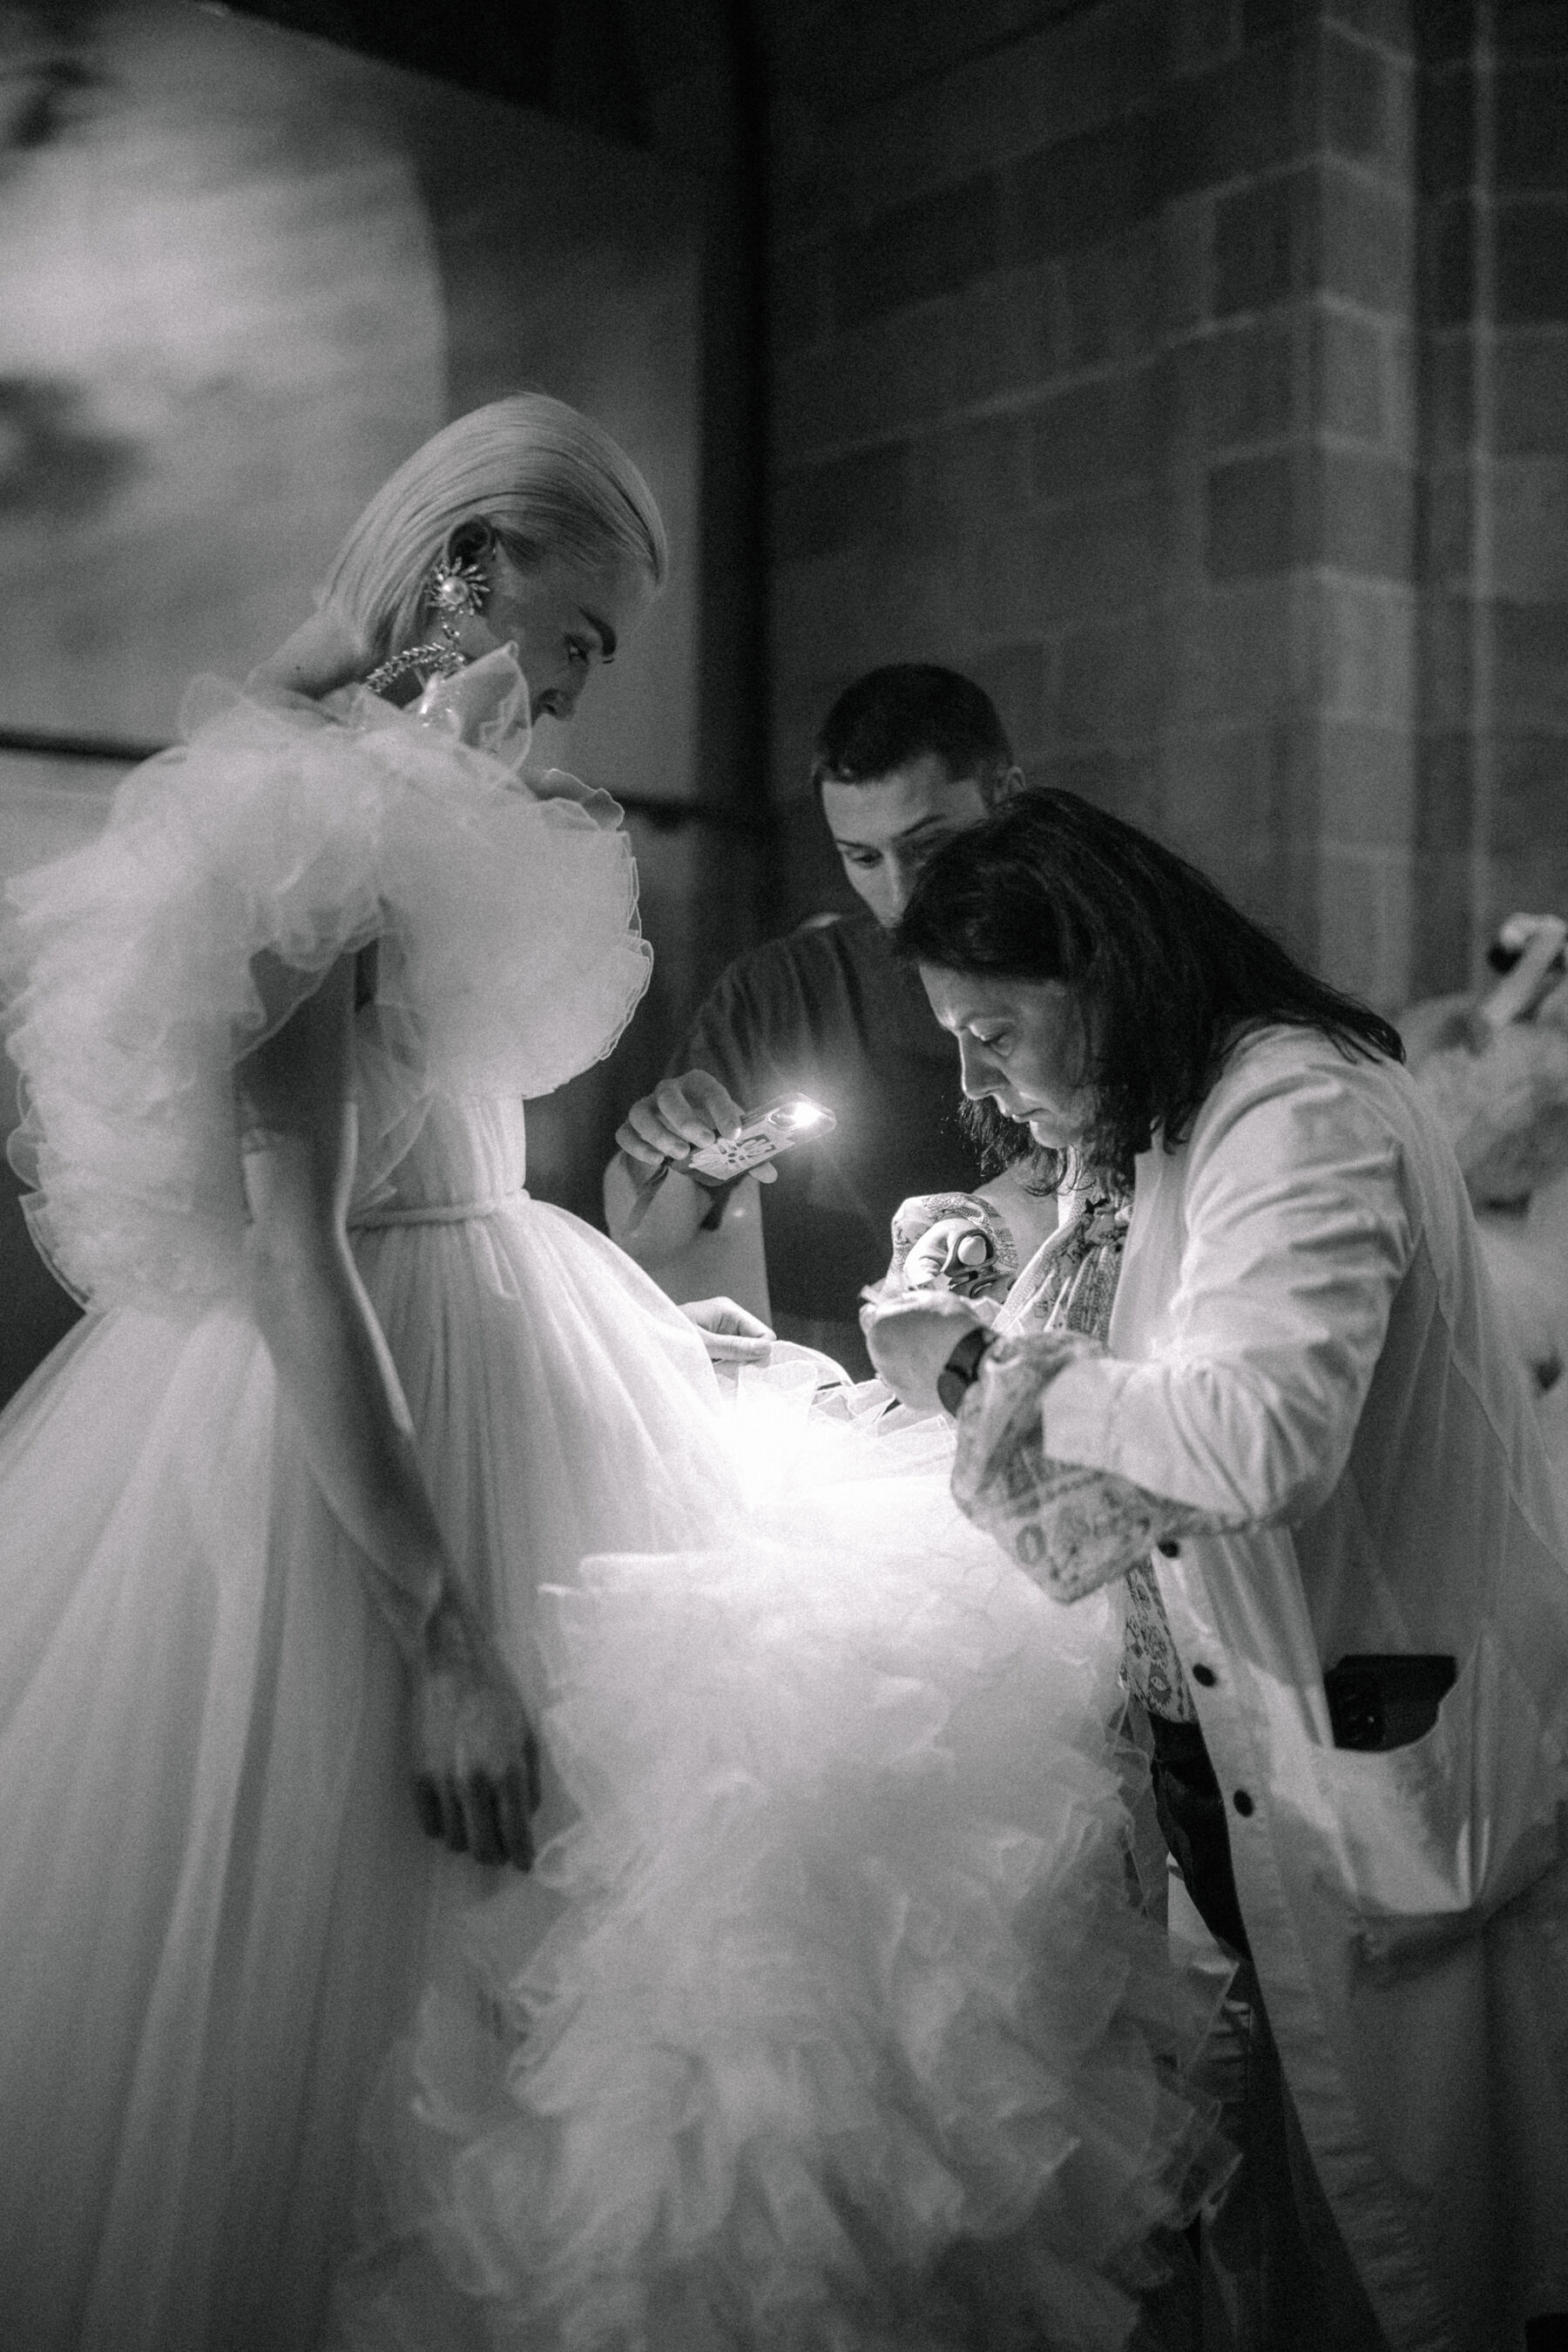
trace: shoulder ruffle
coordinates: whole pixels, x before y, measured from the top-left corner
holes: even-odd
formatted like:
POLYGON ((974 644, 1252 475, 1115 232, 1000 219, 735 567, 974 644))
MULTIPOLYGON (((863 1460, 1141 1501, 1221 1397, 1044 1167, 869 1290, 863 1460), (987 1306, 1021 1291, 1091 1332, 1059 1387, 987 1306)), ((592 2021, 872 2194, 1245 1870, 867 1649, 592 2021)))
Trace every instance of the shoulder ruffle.
POLYGON ((197 681, 182 715, 189 739, 125 780, 103 835, 85 849, 13 880, 4 949, 10 1053, 22 1075, 26 1114, 12 1156, 37 1192, 27 1208, 34 1236, 68 1288, 94 1305, 231 1289, 245 1219, 231 1072, 236 1062, 283 1022, 338 956, 379 940, 374 1149, 395 1134, 405 1149, 429 1096, 538 1096, 610 1051, 646 988, 652 954, 637 929, 636 866, 614 803, 555 774, 532 786, 514 773, 521 677, 506 651, 465 672, 461 690, 403 714, 360 689, 321 706, 298 698, 253 696, 213 679, 197 681), (266 950, 285 971, 260 994, 254 961, 266 950))

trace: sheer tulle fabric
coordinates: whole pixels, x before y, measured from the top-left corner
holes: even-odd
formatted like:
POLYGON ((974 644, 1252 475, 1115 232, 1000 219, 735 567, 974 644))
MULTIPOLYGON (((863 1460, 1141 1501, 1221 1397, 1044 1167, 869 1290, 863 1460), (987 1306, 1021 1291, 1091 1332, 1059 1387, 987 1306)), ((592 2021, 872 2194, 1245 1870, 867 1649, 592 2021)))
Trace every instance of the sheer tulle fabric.
POLYGON ((959 2346, 1118 2347, 1128 2338, 1155 2227, 1184 2218, 1221 2160, 1170 2071, 1198 2021, 1178 2013, 1160 1934, 1127 1903, 1123 1801, 1106 1727, 1116 1712, 1116 1631, 1106 1601, 1059 1610, 958 1517, 947 1496, 952 1439, 940 1430, 871 1440, 744 1375, 730 1433, 751 1508, 722 1542, 680 1552, 594 1558, 543 1616, 552 1697, 544 1728, 578 1818, 541 1866, 562 1911, 542 1946, 500 1902, 471 1923, 468 1947, 479 2003, 432 1989, 371 2114, 357 2256, 340 2284, 333 2345, 371 2352, 527 2347, 529 2352, 951 2352, 959 2346))
MULTIPOLYGON (((341 2255, 358 2117, 423 1985, 463 2004, 473 1972, 452 1926, 494 1881, 418 1835, 407 1789, 400 1665, 311 1483, 259 1339, 222 1307, 188 1323, 126 1308, 84 1324, 0 1421, 0 2256, 7 2343, 40 2352, 291 2352, 318 2341, 330 2269, 341 2255)), ((521 1197, 521 1108, 436 1104, 397 1179, 396 1206, 497 1202, 483 1217, 386 1226, 358 1237, 360 1261, 412 1405, 430 1489, 458 1563, 487 1602, 535 1707, 542 1704, 538 1587, 570 1583, 585 1550, 700 1540, 734 1505, 715 1443, 712 1379, 692 1328, 617 1251, 567 1216, 521 1197)), ((514 1930, 535 1941, 556 1914, 557 1894, 520 1881, 514 1930)), ((571 1808, 551 1773, 544 1820, 559 1828, 571 1808)))
POLYGON ((359 688, 329 703, 253 698, 215 679, 198 681, 184 708, 190 740, 126 780, 100 840, 15 882, 3 955, 16 997, 7 1024, 29 1110, 13 1157, 37 1192, 28 1208, 36 1240, 69 1289, 95 1304, 199 1302, 233 1291, 244 1217, 229 1068, 281 1022, 338 954, 380 939, 378 1115, 361 1123, 362 1186, 371 1190, 395 1165, 433 1090, 458 1097, 544 1094, 611 1049, 646 986, 651 957, 636 927, 636 869, 612 802, 556 776, 529 787, 500 755, 527 745, 515 722, 523 684, 509 651, 489 656, 406 715, 359 688), (263 998, 254 959, 264 950, 277 959, 263 998))

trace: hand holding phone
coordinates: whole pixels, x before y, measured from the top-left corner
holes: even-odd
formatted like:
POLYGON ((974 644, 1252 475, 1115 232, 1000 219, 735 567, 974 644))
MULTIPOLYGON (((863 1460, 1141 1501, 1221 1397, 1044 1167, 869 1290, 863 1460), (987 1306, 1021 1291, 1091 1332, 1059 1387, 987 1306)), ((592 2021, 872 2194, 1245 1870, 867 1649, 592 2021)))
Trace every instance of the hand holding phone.
POLYGON ((825 1135, 837 1125, 834 1113, 805 1097, 795 1094, 746 1114, 739 1132, 696 1150, 683 1164, 687 1172, 710 1181, 723 1182, 752 1171, 798 1142, 825 1135))

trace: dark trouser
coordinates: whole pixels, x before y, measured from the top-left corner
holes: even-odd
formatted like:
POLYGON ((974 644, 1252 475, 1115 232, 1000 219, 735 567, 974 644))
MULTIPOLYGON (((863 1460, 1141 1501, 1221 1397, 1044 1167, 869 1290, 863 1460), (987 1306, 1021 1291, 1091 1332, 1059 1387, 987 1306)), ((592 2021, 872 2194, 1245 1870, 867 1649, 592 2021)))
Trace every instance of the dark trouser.
MULTIPOLYGON (((1317 2180, 1282 2074, 1254 1974, 1232 1866, 1224 1800, 1199 1727, 1151 1716, 1151 1775, 1159 1825, 1193 1901, 1209 1932, 1243 1959, 1215 2046, 1216 2090, 1243 2153, 1243 2171, 1214 2225, 1217 2268, 1232 2266, 1242 2294, 1223 2295, 1231 2310, 1211 2315, 1212 2269, 1205 2284, 1205 2340, 1263 2352, 1379 2345, 1383 2340, 1317 2180)), ((1547 2315, 1526 2323, 1525 2352, 1568 2352, 1568 2315, 1547 2315)))

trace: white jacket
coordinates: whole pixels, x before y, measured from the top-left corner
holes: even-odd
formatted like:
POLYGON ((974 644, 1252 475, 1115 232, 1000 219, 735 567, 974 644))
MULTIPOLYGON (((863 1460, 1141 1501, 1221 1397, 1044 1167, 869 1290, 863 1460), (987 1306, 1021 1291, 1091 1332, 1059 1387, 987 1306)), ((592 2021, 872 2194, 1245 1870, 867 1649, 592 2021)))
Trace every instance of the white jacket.
POLYGON ((1236 1051, 1182 1149, 1143 1155, 1107 1354, 1068 1363, 1043 1401, 1045 1450, 1218 1515, 1245 1533, 1185 1538, 1158 1567, 1161 1591, 1224 1792, 1242 1912, 1286 2071, 1319 2173, 1395 2352, 1506 2352, 1528 2313, 1568 2308, 1568 1580, 1531 1403, 1487 1286, 1458 1167, 1413 1081, 1398 1066, 1349 1059, 1316 1033, 1273 1027, 1236 1051), (1452 1653, 1459 1673, 1426 1737, 1386 1754, 1333 1747, 1321 1674, 1347 1652, 1452 1653))

